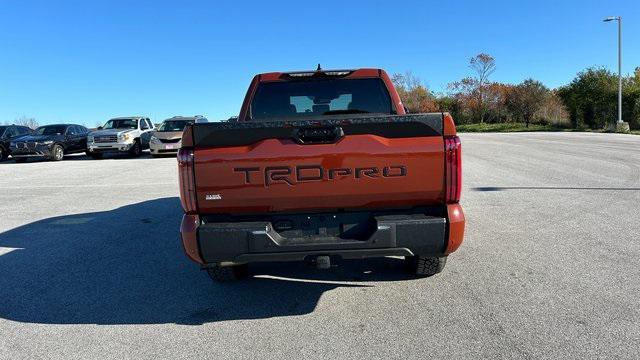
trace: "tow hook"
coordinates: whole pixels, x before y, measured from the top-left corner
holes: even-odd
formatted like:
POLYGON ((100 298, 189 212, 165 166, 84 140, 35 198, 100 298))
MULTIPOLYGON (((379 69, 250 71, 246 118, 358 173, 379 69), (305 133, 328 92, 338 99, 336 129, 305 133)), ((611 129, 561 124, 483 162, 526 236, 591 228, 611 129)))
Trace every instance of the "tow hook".
POLYGON ((315 259, 315 264, 317 269, 321 269, 324 270, 329 269, 331 266, 331 261, 329 256, 317 256, 315 259))

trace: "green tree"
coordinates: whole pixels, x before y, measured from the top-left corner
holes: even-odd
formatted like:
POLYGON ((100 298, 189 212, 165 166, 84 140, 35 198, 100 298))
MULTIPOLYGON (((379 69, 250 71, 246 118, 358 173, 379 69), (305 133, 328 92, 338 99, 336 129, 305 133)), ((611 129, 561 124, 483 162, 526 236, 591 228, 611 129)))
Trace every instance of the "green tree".
POLYGON ((571 83, 558 89, 558 94, 562 99, 570 114, 571 121, 574 127, 578 127, 585 125, 591 128, 603 128, 607 122, 615 120, 617 111, 617 76, 603 68, 589 68, 584 71, 580 72, 571 83))
POLYGON ((549 94, 549 89, 540 82, 532 79, 528 79, 513 87, 507 96, 507 107, 514 117, 525 122, 527 128, 528 127, 535 114, 539 111, 544 104, 545 100, 549 94))
POLYGON ((460 104, 456 98, 452 96, 444 95, 446 94, 442 94, 436 97, 436 103, 438 110, 444 112, 448 112, 452 115, 456 122, 460 124, 465 123, 468 119, 463 116, 461 112, 461 108, 460 104))
POLYGON ((640 66, 635 68, 634 75, 623 79, 623 120, 627 121, 632 129, 640 129, 640 66))

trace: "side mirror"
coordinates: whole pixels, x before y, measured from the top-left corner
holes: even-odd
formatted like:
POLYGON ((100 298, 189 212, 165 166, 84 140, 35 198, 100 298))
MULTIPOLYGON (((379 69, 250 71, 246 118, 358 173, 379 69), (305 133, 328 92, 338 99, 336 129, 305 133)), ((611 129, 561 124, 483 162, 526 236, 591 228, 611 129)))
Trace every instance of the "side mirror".
POLYGON ((97 130, 101 130, 104 128, 102 126, 98 126, 97 129, 97 130))

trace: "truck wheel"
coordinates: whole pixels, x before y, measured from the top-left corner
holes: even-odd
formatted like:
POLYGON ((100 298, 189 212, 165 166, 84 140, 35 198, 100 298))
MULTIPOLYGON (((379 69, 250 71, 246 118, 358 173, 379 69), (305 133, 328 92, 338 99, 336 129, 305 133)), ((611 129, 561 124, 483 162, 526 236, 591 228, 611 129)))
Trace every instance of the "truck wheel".
POLYGON ((92 157, 90 158, 97 160, 97 159, 101 159, 103 158, 103 154, 101 153, 91 152, 87 151, 86 154, 87 156, 92 157))
POLYGON ((412 257, 406 257, 407 264, 411 272, 418 276, 424 277, 428 277, 440 273, 444 268, 446 263, 447 257, 429 257, 416 256, 412 257))
POLYGON ((248 267, 247 263, 242 265, 224 266, 218 266, 207 268, 207 272, 210 278, 218 282, 227 282, 239 280, 248 276, 248 267))
POLYGON ((51 152, 50 160, 57 161, 61 161, 64 157, 64 150, 61 145, 57 144, 55 144, 52 149, 51 152))
POLYGON ((3 147, 0 146, 0 161, 4 161, 8 156, 7 152, 5 151, 3 147))
POLYGON ((130 155, 135 156, 133 157, 138 157, 141 155, 142 151, 142 147, 139 139, 135 139, 134 144, 130 150, 130 155))

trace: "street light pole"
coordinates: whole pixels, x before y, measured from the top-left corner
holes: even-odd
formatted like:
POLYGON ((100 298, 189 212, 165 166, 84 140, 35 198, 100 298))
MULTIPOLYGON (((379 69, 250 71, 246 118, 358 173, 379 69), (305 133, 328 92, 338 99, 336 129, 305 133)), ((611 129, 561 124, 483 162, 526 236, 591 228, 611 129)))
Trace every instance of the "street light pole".
POLYGON ((619 125, 623 123, 622 116, 622 76, 621 72, 622 66, 622 16, 616 16, 614 17, 608 17, 603 20, 605 22, 614 21, 618 21, 618 123, 619 125))
POLYGON ((621 73, 622 65, 622 18, 620 15, 618 18, 618 122, 619 124, 623 122, 622 117, 622 77, 621 73))

